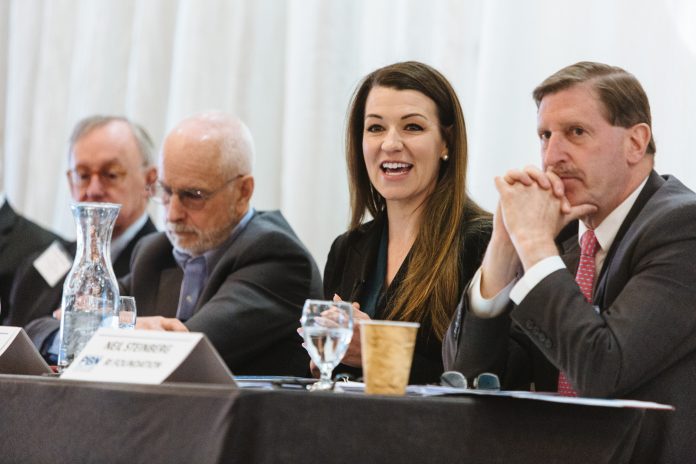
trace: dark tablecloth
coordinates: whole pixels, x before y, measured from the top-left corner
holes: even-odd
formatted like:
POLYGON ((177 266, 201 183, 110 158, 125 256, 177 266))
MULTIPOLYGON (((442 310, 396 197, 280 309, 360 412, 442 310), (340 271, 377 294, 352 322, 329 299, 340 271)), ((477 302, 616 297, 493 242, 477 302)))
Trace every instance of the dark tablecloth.
POLYGON ((147 386, 79 382, 48 378, 0 375, 0 462, 43 463, 243 463, 314 462, 337 463, 393 462, 406 463, 529 463, 553 462, 598 464, 628 462, 645 411, 549 403, 521 399, 486 397, 395 398, 282 390, 238 390, 221 386, 178 384, 147 386))

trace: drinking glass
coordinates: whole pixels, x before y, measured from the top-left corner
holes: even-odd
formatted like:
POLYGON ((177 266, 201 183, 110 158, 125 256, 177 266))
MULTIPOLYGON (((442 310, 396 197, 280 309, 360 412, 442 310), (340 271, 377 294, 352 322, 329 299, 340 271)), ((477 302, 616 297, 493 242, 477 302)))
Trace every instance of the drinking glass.
POLYGON ((310 356, 321 372, 320 380, 310 387, 311 391, 324 390, 333 390, 333 385, 331 378, 333 369, 339 364, 347 349, 353 334, 353 306, 347 302, 339 302, 316 300, 305 300, 301 321, 303 329, 303 337, 310 356))
POLYGON ((135 298, 131 296, 121 296, 119 300, 118 317, 118 329, 134 329, 135 327, 137 312, 135 298))

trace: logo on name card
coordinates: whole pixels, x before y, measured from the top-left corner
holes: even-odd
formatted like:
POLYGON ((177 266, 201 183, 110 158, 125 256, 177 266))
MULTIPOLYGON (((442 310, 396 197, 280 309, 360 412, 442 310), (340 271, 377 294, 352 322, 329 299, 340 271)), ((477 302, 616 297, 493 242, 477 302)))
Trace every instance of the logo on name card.
POLYGON ((87 372, 91 370, 101 362, 101 356, 85 356, 80 360, 75 369, 76 370, 82 372, 87 372))

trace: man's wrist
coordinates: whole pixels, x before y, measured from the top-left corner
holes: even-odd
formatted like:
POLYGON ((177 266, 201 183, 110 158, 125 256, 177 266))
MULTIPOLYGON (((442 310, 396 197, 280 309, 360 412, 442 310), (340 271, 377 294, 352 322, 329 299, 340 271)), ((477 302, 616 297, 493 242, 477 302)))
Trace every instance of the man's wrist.
POLYGON ((490 298, 497 294, 506 286, 517 277, 520 272, 520 262, 515 248, 506 232, 505 235, 494 234, 484 256, 480 271, 481 273, 481 286, 480 290, 483 298, 490 298))
POLYGON ((552 237, 520 237, 516 242, 516 250, 523 269, 527 271, 541 261, 552 256, 558 255, 558 251, 552 237))
POLYGON ((565 264, 559 255, 556 255, 545 258, 532 267, 528 269, 512 288, 509 293, 509 298, 516 304, 520 304, 530 291, 540 283, 546 277, 557 270, 565 268, 565 264))
POLYGON ((509 293, 515 283, 514 279, 504 287, 495 295, 490 298, 485 297, 480 293, 482 272, 480 268, 473 277, 467 290, 467 295, 469 302, 469 310, 476 316, 482 318, 489 318, 496 317, 504 312, 509 302, 509 293))

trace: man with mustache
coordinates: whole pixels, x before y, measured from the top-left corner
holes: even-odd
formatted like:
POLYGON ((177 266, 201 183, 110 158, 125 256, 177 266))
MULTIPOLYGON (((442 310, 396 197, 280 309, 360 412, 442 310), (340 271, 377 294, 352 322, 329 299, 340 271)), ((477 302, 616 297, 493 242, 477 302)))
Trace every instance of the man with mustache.
MULTIPOLYGON (((67 179, 72 199, 77 202, 107 202, 120 204, 121 208, 114 227, 111 245, 111 255, 114 272, 118 278, 125 275, 130 271, 130 258, 136 243, 142 237, 157 230, 146 212, 149 195, 149 187, 157 177, 152 154, 154 148, 150 137, 144 128, 124 117, 95 115, 80 120, 74 128, 69 142, 67 179)), ((24 326, 37 347, 51 360, 47 352, 60 322, 50 315, 60 307, 64 281, 76 252, 76 242, 60 241, 60 246, 56 245, 28 258, 17 272, 11 293, 7 325, 24 326), (38 264, 43 258, 54 265, 48 269, 38 264), (65 263, 60 267, 56 263, 61 261, 65 263)))
POLYGON ((140 314, 136 327, 143 329, 204 332, 235 374, 305 375, 309 360, 296 333, 304 300, 322 295, 320 274, 313 259, 280 213, 256 211, 250 205, 255 183, 252 174, 253 142, 247 127, 238 119, 216 111, 193 116, 181 122, 165 139, 159 162, 160 177, 154 187, 153 198, 165 205, 166 231, 143 239, 138 245, 133 256, 131 274, 123 280, 122 294, 135 296, 140 314))
POLYGON ((646 414, 631 462, 664 463, 690 462, 696 440, 696 336, 696 195, 672 176, 660 176, 653 170, 656 147, 652 134, 650 108, 646 94, 634 76, 619 68, 598 63, 582 62, 560 70, 535 89, 543 171, 532 167, 510 172, 495 181, 500 197, 493 235, 479 273, 474 277, 443 343, 445 368, 459 370, 470 378, 486 371, 498 374, 503 388, 557 391, 561 394, 655 401, 675 405, 676 412, 646 414))

